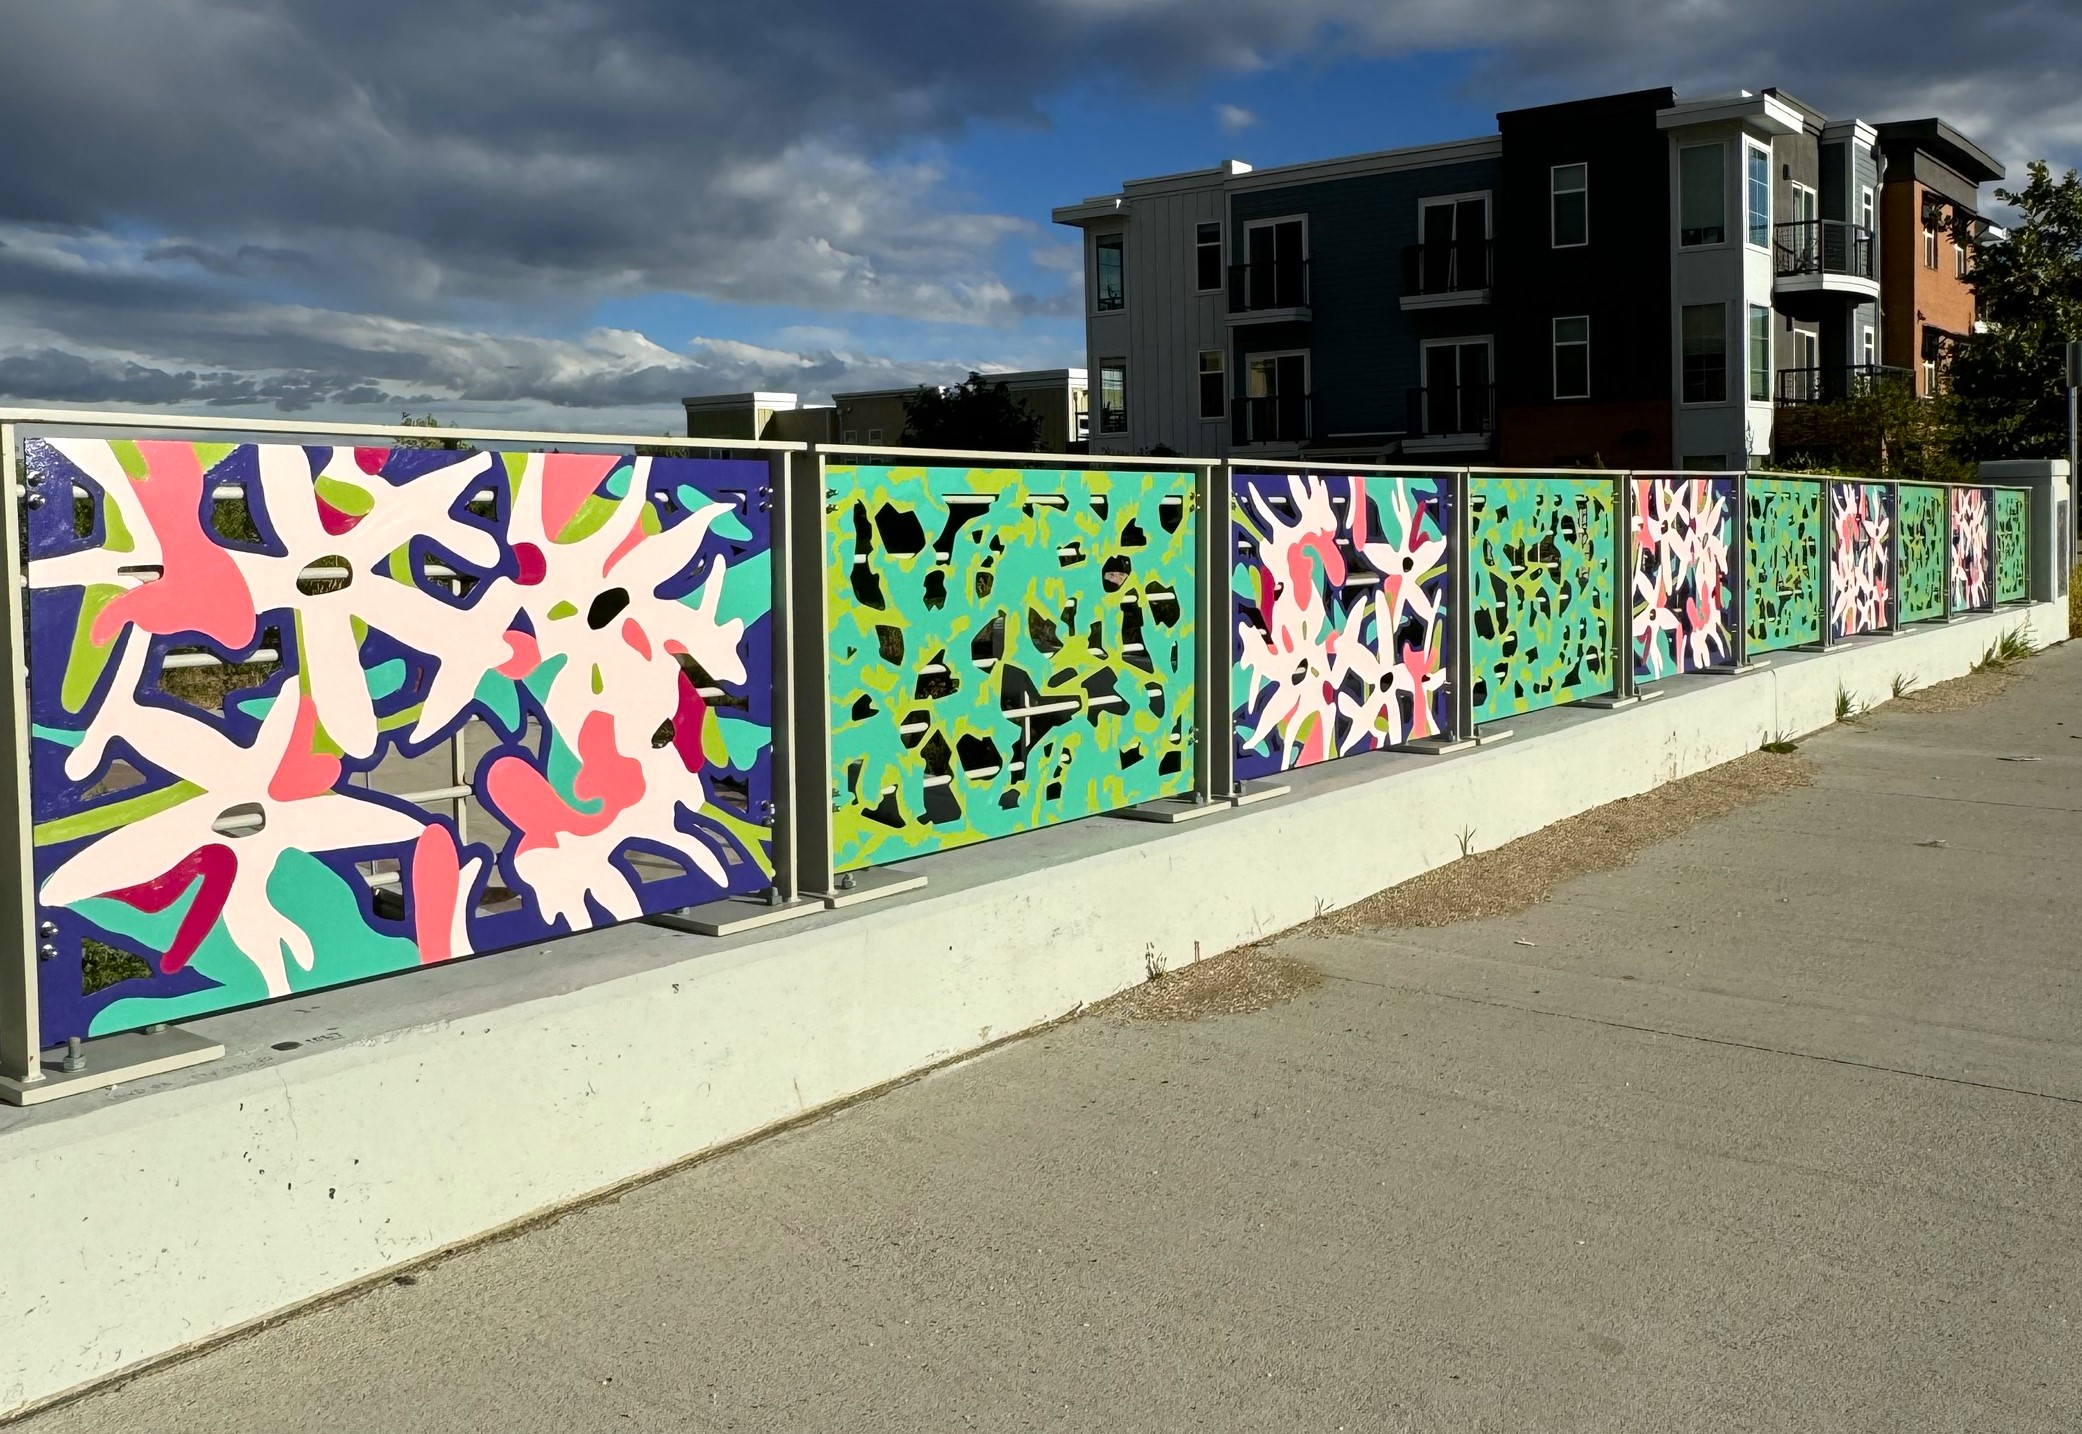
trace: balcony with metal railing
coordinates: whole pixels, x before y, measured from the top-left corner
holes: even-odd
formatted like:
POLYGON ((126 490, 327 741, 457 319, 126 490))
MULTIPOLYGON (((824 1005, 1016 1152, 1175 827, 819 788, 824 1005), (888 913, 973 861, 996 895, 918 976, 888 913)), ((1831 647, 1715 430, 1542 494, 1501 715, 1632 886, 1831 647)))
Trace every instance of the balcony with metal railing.
POLYGON ((1804 220, 1777 224, 1773 231, 1774 289, 1781 293, 1838 293, 1861 301, 1878 296, 1877 250, 1873 231, 1863 226, 1836 220, 1804 220))
POLYGON ((1305 393, 1236 398, 1232 400, 1232 445, 1239 448, 1267 444, 1299 444, 1311 438, 1312 396, 1305 393))
POLYGON ((1912 373, 1907 369, 1889 366, 1860 364, 1784 369, 1778 371, 1776 400, 1781 406, 1833 402, 1870 393, 1889 384, 1912 385, 1912 373))
POLYGON ((1491 445, 1495 429, 1495 385, 1464 385, 1415 387, 1406 391, 1406 434, 1402 445, 1405 452, 1450 451, 1485 449, 1491 445))
POLYGON ((1229 319, 1230 323, 1295 321, 1310 319, 1310 264, 1308 260, 1264 260, 1233 264, 1229 267, 1229 319))
POLYGON ((1406 246, 1403 252, 1403 285, 1401 305, 1404 310, 1489 304, 1493 279, 1493 247, 1490 240, 1475 240, 1422 243, 1406 246))

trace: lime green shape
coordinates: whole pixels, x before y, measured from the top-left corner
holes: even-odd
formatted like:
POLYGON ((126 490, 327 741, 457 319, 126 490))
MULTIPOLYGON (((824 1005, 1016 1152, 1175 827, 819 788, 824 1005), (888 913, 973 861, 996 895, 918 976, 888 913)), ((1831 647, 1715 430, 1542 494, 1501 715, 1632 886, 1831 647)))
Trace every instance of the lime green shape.
POLYGON ((563 620, 577 615, 577 609, 574 604, 567 600, 561 600, 550 608, 547 615, 550 620, 563 620))
POLYGON ((32 832, 35 845, 60 844, 109 831, 172 808, 202 793, 204 789, 192 782, 178 781, 169 786, 128 799, 99 805, 36 825, 32 832))
POLYGON ((374 493, 367 488, 329 475, 322 474, 315 479, 314 486, 317 497, 331 507, 351 517, 363 517, 373 510, 375 503, 374 493))

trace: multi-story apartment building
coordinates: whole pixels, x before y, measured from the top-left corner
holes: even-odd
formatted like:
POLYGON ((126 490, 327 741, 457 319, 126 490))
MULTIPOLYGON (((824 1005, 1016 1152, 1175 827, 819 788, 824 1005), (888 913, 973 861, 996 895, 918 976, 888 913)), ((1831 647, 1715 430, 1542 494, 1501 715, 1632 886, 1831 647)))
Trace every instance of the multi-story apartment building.
POLYGON ((1940 118, 1881 123, 1876 134, 1887 165, 1880 195, 1884 278, 1881 297, 1884 318, 1883 363, 1909 373, 1919 395, 1935 392, 1946 345, 1973 330, 1976 313, 1970 280, 1972 243, 1990 227, 1977 208, 1980 185, 2003 178, 2003 165, 1940 118))
MULTIPOLYGON (((1535 466, 1740 467, 1769 461, 1779 408, 1833 398, 1883 378, 1885 249, 1878 234, 1886 158, 1875 126, 1830 118, 1779 90, 1690 99, 1659 89, 1502 113, 1497 136, 1262 171, 1233 161, 1214 169, 1136 182, 1054 214, 1086 232, 1089 365, 1100 374, 1094 451, 1337 456, 1535 466)), ((1903 139, 1921 146, 1955 204, 1971 201, 1975 180, 1948 128, 1903 139)))

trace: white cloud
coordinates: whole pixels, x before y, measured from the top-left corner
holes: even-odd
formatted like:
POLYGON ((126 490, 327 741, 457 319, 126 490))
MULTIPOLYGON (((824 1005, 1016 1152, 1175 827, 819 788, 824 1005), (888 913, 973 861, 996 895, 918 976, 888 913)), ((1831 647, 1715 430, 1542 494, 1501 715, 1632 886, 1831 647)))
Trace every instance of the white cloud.
POLYGON ((1223 103, 1216 106, 1217 122, 1225 134, 1236 135, 1258 124, 1258 117, 1253 111, 1233 104, 1223 103))

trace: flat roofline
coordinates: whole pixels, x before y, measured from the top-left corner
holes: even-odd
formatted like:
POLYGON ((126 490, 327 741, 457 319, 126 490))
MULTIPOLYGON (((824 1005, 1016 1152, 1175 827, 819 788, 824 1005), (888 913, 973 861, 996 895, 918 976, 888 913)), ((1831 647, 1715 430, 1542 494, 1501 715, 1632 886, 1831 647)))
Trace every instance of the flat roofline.
POLYGON ((688 396, 680 401, 687 410, 756 406, 761 407, 794 409, 799 403, 799 395, 795 392, 755 391, 746 392, 688 396))
POLYGON ((1238 192, 1287 184, 1306 177, 1331 177, 1352 173, 1384 172, 1500 156, 1504 142, 1500 133, 1462 139, 1356 154, 1259 169, 1232 180, 1225 187, 1238 192))
POLYGON ((1680 102, 1658 113, 1657 124, 1662 129, 1682 128, 1731 121, 1750 121, 1770 133, 1793 134, 1805 131, 1806 113, 1771 93, 1757 94, 1740 93, 1735 95, 1713 96, 1680 102))
POLYGON ((1592 115, 1638 109, 1662 110, 1677 103, 1677 92, 1669 86, 1582 98, 1497 112, 1500 131, 1508 120, 1515 124, 1550 115, 1558 116, 1573 112, 1592 115))
MULTIPOLYGON (((984 372, 980 375, 987 383, 1005 383, 1008 387, 1039 388, 1059 384, 1085 383, 1089 379, 1087 370, 1080 368, 1057 369, 995 373, 984 372)), ((936 386, 927 381, 898 387, 832 393, 833 402, 903 396, 936 386)))
POLYGON ((1874 127, 1882 147, 1903 147, 1923 150, 1976 185, 2006 178, 2006 168, 2002 162, 1940 117, 1882 122, 1874 127))

